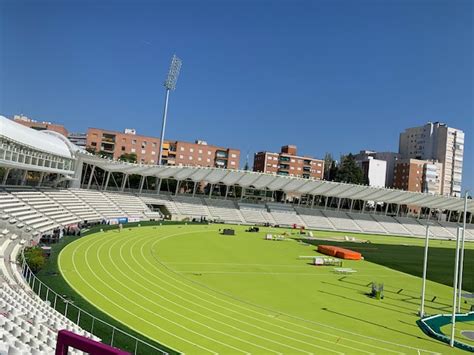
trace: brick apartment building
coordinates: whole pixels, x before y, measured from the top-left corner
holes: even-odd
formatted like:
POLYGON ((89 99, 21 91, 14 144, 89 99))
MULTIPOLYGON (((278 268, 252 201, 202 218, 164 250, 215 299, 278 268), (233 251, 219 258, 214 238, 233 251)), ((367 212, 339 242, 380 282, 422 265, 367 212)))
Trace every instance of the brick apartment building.
POLYGON ((434 194, 440 194, 441 188, 442 164, 438 162, 415 159, 401 159, 395 162, 393 187, 399 189, 415 192, 424 192, 434 194))
POLYGON ((287 176, 296 176, 306 178, 323 179, 324 171, 324 161, 310 157, 297 155, 297 147, 293 145, 282 146, 280 153, 265 152, 265 151, 256 153, 254 157, 254 171, 270 173, 287 176))
MULTIPOLYGON (((138 135, 134 129, 126 129, 123 133, 115 131, 93 128, 89 128, 87 132, 87 141, 86 146, 95 150, 100 151, 117 159, 123 154, 130 153, 135 153, 139 162, 153 164, 158 164, 160 138, 138 135)), ((204 141, 197 141, 194 143, 166 140, 163 145, 163 163, 167 165, 172 165, 181 166, 186 165, 208 167, 217 167, 231 169, 238 169, 240 160, 240 150, 209 145, 204 141)))
POLYGON ((68 130, 62 125, 58 124, 54 124, 50 122, 44 121, 38 121, 31 119, 26 116, 22 115, 14 115, 13 119, 15 122, 31 128, 37 130, 48 130, 58 132, 68 138, 68 130))

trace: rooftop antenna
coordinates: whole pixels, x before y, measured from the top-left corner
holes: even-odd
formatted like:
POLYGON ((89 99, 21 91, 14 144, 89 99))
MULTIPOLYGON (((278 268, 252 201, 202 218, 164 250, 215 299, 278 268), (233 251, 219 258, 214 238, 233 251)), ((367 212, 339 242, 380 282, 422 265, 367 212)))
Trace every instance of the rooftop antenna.
POLYGON ((164 86, 166 90, 164 110, 163 115, 162 126, 160 140, 159 154, 158 165, 163 165, 162 159, 163 145, 166 123, 168 107, 169 96, 170 92, 175 90, 177 81, 180 71, 182 63, 181 59, 174 55, 173 55, 170 66, 167 78, 165 82, 164 81, 164 86))

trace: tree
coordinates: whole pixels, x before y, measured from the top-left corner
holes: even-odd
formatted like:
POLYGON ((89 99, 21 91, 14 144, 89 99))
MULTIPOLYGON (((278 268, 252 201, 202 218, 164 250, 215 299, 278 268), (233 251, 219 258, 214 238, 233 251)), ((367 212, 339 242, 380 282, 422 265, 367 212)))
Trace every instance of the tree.
POLYGON ((351 183, 356 184, 364 184, 364 179, 362 169, 358 166, 353 155, 349 154, 346 156, 342 157, 340 165, 337 170, 334 181, 341 182, 351 183))
POLYGON ((34 273, 36 273, 41 270, 44 265, 46 261, 46 259, 41 248, 36 246, 36 247, 25 248, 24 252, 24 256, 26 261, 30 268, 34 273))
POLYGON ((137 161, 137 157, 136 153, 123 153, 119 158, 120 161, 128 162, 132 163, 136 163, 137 161))
POLYGON ((324 160, 324 174, 323 178, 326 180, 332 180, 330 172, 333 167, 333 165, 335 162, 332 156, 332 154, 327 152, 325 155, 324 160))

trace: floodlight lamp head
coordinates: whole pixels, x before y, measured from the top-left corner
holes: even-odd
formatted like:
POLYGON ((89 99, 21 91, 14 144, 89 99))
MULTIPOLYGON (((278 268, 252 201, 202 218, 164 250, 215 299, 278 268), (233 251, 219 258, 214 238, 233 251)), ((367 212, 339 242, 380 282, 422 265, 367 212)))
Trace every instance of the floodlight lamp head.
POLYGON ((167 78, 164 84, 165 88, 169 90, 175 90, 176 84, 180 71, 180 70, 182 63, 181 59, 179 58, 175 55, 173 55, 168 74, 167 78))

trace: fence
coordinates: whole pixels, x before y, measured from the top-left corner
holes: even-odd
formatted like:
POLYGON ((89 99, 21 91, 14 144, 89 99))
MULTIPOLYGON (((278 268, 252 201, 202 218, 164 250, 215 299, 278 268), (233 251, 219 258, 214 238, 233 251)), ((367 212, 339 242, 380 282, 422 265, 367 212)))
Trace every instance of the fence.
MULTIPOLYGON (((130 352, 136 355, 145 354, 154 354, 167 355, 168 352, 158 347, 136 337, 97 317, 75 305, 72 301, 57 293, 35 276, 26 261, 22 250, 21 255, 22 276, 24 280, 29 286, 32 291, 42 300, 46 302, 53 308, 77 325, 92 334, 100 338, 103 343, 108 344, 130 352)), ((178 353, 175 350, 171 353, 178 353)))

